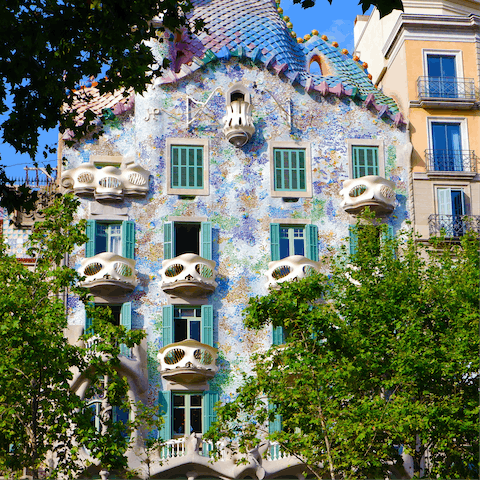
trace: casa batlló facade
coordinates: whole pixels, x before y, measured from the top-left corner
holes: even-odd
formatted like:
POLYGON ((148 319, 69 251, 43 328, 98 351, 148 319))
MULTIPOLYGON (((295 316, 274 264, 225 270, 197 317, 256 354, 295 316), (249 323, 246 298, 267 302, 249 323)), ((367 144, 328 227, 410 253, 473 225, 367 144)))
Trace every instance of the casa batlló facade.
MULTIPOLYGON (((105 131, 99 139, 85 138, 61 152, 66 159, 61 178, 62 190, 73 192, 81 201, 77 219, 86 219, 89 242, 68 260, 81 273, 97 304, 110 306, 119 325, 146 331, 146 339, 137 348, 122 350, 120 370, 130 383, 129 399, 157 406, 165 418, 161 436, 166 442, 150 468, 156 478, 302 478, 303 465, 268 442, 258 451, 250 452, 246 464, 236 465, 234 455, 226 449, 215 463, 207 456, 211 447, 201 438, 214 419, 214 404, 232 399, 244 373, 251 372, 251 355, 281 341, 281 331, 249 332, 242 324, 242 312, 251 296, 264 295, 283 282, 299 279, 320 268, 318 259, 348 240, 350 228, 367 205, 394 233, 408 221, 408 140, 404 120, 395 103, 373 87, 363 62, 316 32, 297 40, 279 6, 270 0, 194 0, 193 18, 203 18, 208 31, 196 35, 160 33, 150 43, 159 64, 167 57, 171 65, 143 96, 99 95, 94 84, 81 87, 94 96, 95 108, 105 131)), ((83 304, 71 295, 67 301, 70 341, 77 342, 90 324, 83 304)), ((89 398, 88 380, 77 374, 71 386, 95 413, 101 408, 101 399, 89 398)), ((21 256, 23 238, 14 238, 18 228, 6 217, 3 231, 14 252, 21 256)), ((130 468, 142 470, 136 448, 129 452, 130 468)), ((79 98, 76 107, 80 117, 84 107, 79 98)), ((119 417, 135 414, 117 412, 119 417)))

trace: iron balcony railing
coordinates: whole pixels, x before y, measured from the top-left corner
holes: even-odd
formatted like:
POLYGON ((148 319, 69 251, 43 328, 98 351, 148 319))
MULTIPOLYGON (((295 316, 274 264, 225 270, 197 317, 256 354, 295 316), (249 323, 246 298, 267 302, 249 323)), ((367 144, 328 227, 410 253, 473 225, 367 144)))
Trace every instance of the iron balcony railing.
POLYGON ((428 171, 455 172, 476 172, 476 167, 477 159, 473 150, 442 150, 435 149, 431 150, 425 150, 425 157, 428 171))
POLYGON ((468 100, 475 101, 476 97, 474 79, 468 78, 444 77, 419 77, 417 81, 418 95, 420 99, 434 98, 439 99, 468 100))
POLYGON ((431 214, 428 219, 429 227, 429 235, 444 235, 446 238, 459 237, 463 236, 467 231, 473 231, 480 235, 480 215, 457 215, 435 214, 431 214))

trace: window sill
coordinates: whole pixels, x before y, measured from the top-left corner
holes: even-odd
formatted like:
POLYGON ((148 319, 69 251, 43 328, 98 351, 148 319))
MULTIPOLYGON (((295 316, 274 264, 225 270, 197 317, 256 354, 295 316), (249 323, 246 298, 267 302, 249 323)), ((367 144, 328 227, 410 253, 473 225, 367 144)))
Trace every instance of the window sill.
POLYGON ((410 102, 410 108, 425 108, 448 109, 446 110, 452 109, 467 110, 475 108, 476 102, 470 99, 448 98, 426 98, 410 102))
POLYGON ((167 194, 170 195, 177 195, 180 197, 186 197, 205 196, 209 195, 209 188, 207 187, 200 189, 177 188, 167 187, 167 194))
POLYGON ((288 199, 285 201, 293 202, 297 200, 300 198, 310 198, 312 197, 312 193, 310 189, 306 191, 280 191, 272 190, 271 193, 271 197, 288 199))

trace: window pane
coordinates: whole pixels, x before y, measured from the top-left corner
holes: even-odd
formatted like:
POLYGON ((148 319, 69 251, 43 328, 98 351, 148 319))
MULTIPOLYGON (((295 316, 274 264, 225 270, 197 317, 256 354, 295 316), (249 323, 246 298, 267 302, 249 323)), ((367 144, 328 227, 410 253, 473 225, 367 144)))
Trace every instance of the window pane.
POLYGON ((199 408, 192 408, 190 412, 190 428, 191 432, 200 433, 202 433, 202 412, 201 407, 199 408))
POLYGON ((174 407, 173 412, 174 416, 173 421, 173 426, 174 434, 181 435, 185 434, 185 411, 183 407, 179 408, 178 407, 174 407))
POLYGON ((176 317, 175 321, 174 330, 174 339, 175 343, 187 339, 187 320, 182 318, 178 319, 176 317))
POLYGON ((190 396, 191 402, 191 406, 200 406, 201 408, 202 402, 202 395, 192 395, 190 396))
POLYGON ((190 338, 199 342, 201 341, 201 322, 197 320, 193 321, 190 321, 190 338))
POLYGON ((121 255, 122 251, 121 238, 121 224, 111 224, 109 227, 109 232, 110 236, 109 241, 109 252, 115 253, 121 255))

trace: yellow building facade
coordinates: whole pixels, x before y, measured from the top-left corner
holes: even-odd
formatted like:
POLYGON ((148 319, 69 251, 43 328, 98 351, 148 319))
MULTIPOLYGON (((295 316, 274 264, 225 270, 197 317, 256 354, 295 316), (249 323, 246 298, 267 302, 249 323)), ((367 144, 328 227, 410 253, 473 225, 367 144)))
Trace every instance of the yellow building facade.
POLYGON ((425 239, 443 232, 447 238, 457 240, 468 230, 473 229, 480 233, 480 125, 479 94, 480 56, 480 1, 434 1, 404 0, 405 12, 395 11, 381 20, 376 10, 369 16, 358 16, 355 23, 355 54, 369 64, 368 69, 376 86, 397 101, 408 121, 407 125, 411 144, 404 147, 411 152, 410 196, 412 219, 417 232, 425 239))

